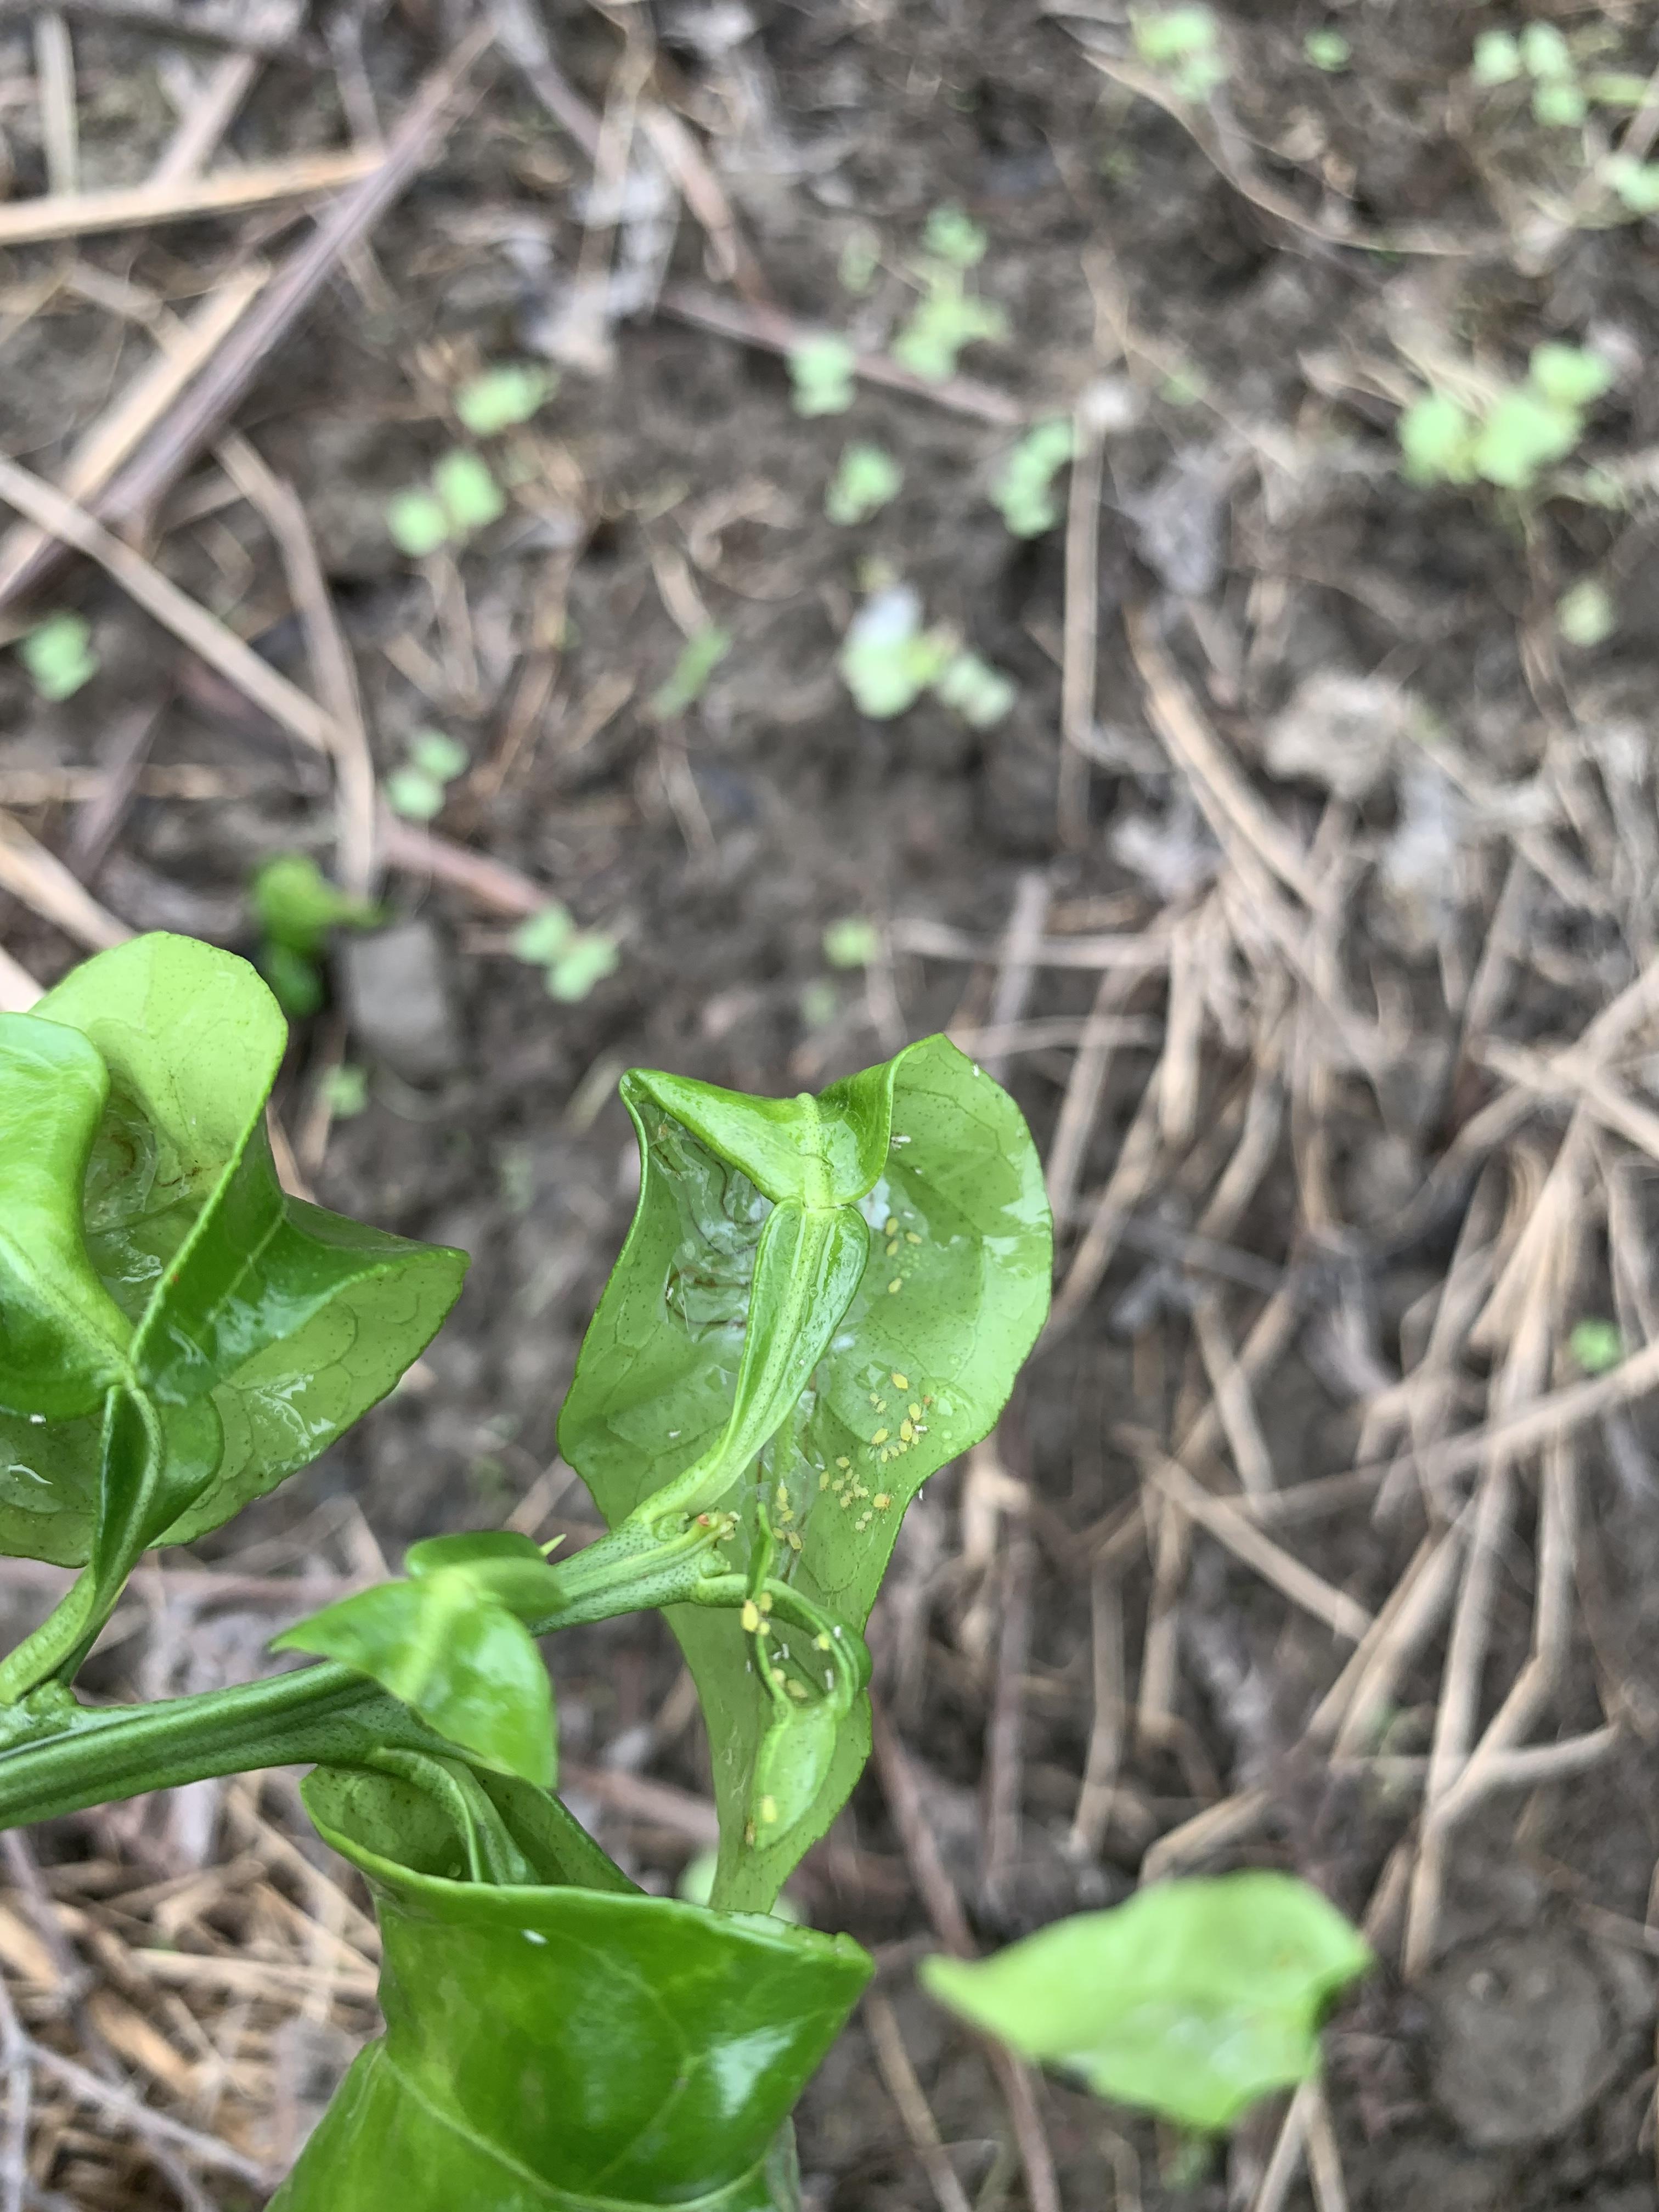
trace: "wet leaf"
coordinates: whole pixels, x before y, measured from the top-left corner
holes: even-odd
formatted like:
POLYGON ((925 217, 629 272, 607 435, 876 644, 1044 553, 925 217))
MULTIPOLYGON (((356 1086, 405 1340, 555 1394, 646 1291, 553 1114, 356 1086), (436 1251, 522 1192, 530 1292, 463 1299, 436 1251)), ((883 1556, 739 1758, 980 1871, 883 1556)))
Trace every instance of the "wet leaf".
POLYGON ((864 1988, 872 1962, 856 1944, 764 1917, 723 1915, 634 1891, 552 1802, 520 1785, 480 1778, 520 1850, 546 1886, 494 1887, 460 1881, 465 1850, 433 1808, 395 1780, 320 1771, 303 1785, 308 1808, 325 1839, 361 1869, 373 1886, 386 1948, 381 1988, 386 2033, 359 2057, 270 2212, 418 2212, 462 2205, 470 2212, 634 2212, 634 2208, 683 2205, 712 2212, 798 2212, 800 2201, 787 2115, 864 1988))
POLYGON ((1068 1917, 982 1962, 932 1957, 920 1969, 923 1984, 940 2002, 1024 2056, 1079 2075, 1098 2096, 1154 2111, 1185 2127, 1214 2132, 1232 2126, 1261 2095, 1310 2079, 1319 2068, 1319 2022, 1334 1997, 1372 1964, 1369 1947, 1340 1913, 1309 1885, 1286 1875, 1264 1871, 1157 1883, 1115 1909, 1068 1917))
MULTIPOLYGON (((635 1072, 622 1085, 641 1142, 641 1190, 633 1226, 587 1335, 560 1423, 561 1446, 613 1525, 672 1480, 721 1482, 695 1505, 746 1510, 762 1488, 793 1587, 856 1630, 866 1620, 907 1504, 924 1479, 985 1433, 996 1419, 1047 1310, 1051 1238, 1039 1164, 1019 1113, 1005 1093, 943 1038, 930 1039, 811 1099, 750 1099, 686 1079, 635 1072), (852 1217, 836 1253, 812 1241, 811 1214, 852 1217), (761 1350, 798 1341, 809 1324, 818 1343, 804 1370, 761 1350), (815 1305, 802 1286, 810 1274, 823 1296, 815 1305)), ((789 1833, 750 1848, 743 1841, 757 1753, 774 1713, 755 1676, 738 1618, 680 1607, 670 1616, 696 1674, 712 1737, 725 1902, 762 1910, 848 1795, 868 1752, 867 1708, 861 1698, 838 1731, 832 1760, 810 1807, 789 1833)), ((776 1645, 806 1681, 823 1678, 828 1663, 806 1635, 786 1626, 776 1645)), ((741 1566, 748 1540, 746 1510, 732 1565, 741 1566)))

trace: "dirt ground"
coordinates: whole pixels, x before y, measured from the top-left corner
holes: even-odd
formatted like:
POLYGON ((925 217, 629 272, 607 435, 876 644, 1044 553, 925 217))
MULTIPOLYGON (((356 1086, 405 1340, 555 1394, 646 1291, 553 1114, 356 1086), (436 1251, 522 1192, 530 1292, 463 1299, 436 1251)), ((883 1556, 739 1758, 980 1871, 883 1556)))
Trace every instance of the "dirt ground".
MULTIPOLYGON (((1640 210, 1659 117, 1659 8, 1540 0, 1514 73, 1476 37, 1528 19, 1468 0, 1232 0, 1175 59, 1114 0, 654 0, 633 4, 82 0, 44 31, 0 8, 0 450, 118 524, 152 565, 134 582, 81 556, 21 592, 0 543, 0 617, 15 640, 55 610, 84 615, 97 672, 58 703, 0 653, 0 941, 43 984, 115 930, 172 927, 252 952, 252 872, 290 851, 384 898, 388 928, 337 936, 277 1100, 294 1178, 328 1205, 475 1255, 460 1307, 408 1385, 325 1459, 218 1538, 140 1577, 100 1662, 103 1689, 153 1696, 246 1677, 283 1620, 432 1532, 500 1523, 581 1538, 595 1516, 554 1449, 560 1395, 631 1208, 634 1150, 614 1079, 637 1062, 760 1091, 813 1087, 943 1028, 1010 1085, 1043 1148, 1058 1223, 1056 1316, 998 1433, 913 1507, 871 1633, 891 1746, 793 1887, 808 1917, 873 1946, 880 1976, 799 2117, 812 2212, 1012 2208, 1642 2212, 1655 2203, 1658 1297, 1650 1259, 1659 1115, 1656 782, 1659 232, 1640 210), (1294 1868, 1364 1923, 1380 1966, 1331 2026, 1325 2089, 1265 2108, 1211 2157, 1048 2081, 1019 2125, 977 2048, 915 1993, 912 1972, 951 1892, 988 1946, 1168 1871, 1294 1868), (161 359, 206 364, 151 418, 167 434, 283 275, 356 185, 192 215, 192 178, 368 148, 457 51, 467 68, 401 198, 346 239, 237 385, 118 513, 86 447, 161 359), (1484 421, 1544 343, 1593 352, 1605 386, 1526 482, 1413 480, 1396 424, 1431 387, 1484 421), (860 712, 838 661, 861 605, 903 591, 1012 687, 983 727, 930 693, 889 718, 860 712), (507 493, 500 519, 417 558, 392 543, 387 503, 458 446, 482 451, 507 493), (513 949, 518 923, 551 897, 617 946, 615 970, 566 1002, 513 949), (1002 312, 944 382, 892 368, 917 301, 956 288, 1002 312), (532 422, 481 439, 458 428, 453 394, 484 364, 529 359, 558 379, 532 422), (1048 518, 1014 535, 993 496, 1027 428, 1073 423, 1048 518), (434 727, 465 750, 428 831, 375 810, 372 795, 434 727), (842 332, 863 363, 843 410, 798 412, 787 356, 842 332), (850 441, 884 447, 902 488, 865 520, 830 521, 824 495, 850 441), (136 224, 73 208, 55 237, 9 218, 161 176, 136 224), (696 696, 663 697, 688 639, 728 641, 696 696), (186 643, 143 601, 158 572, 207 616, 186 643), (977 264, 940 263, 941 209, 983 233, 977 264), (872 925, 838 966, 825 931, 872 925)), ((373 2021, 374 1929, 280 1778, 182 1791, 9 1841, 0 1952, 17 2015, 5 2045, 23 2205, 252 2207, 373 2021)), ((641 1881, 669 1887, 713 1821, 701 1728, 667 1633, 654 1619, 573 1633, 553 1648, 568 1801, 641 1881)), ((0 1593, 21 1627, 61 1577, 2 1563, 0 1593)))

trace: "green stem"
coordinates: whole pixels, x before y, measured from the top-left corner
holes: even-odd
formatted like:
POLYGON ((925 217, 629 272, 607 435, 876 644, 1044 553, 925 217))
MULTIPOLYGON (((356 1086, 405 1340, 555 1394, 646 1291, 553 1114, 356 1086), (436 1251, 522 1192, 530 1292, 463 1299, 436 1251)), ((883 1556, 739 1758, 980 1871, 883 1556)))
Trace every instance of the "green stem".
POLYGON ((90 1566, 82 1569, 72 1585, 45 1620, 0 1662, 0 1708, 15 1705, 36 1686, 59 1673, 86 1637, 94 1611, 96 1582, 90 1566))

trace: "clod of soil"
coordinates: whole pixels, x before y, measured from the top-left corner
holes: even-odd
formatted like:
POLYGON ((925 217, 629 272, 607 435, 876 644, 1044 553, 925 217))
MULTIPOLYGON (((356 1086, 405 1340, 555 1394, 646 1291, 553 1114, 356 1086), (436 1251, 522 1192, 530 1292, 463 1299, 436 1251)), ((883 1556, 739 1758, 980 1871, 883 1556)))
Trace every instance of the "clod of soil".
POLYGON ((1437 2099, 1470 2144, 1483 2148, 1510 2148, 1551 2140, 1563 2134, 1592 2104, 1612 2072, 1616 2031, 1599 1976, 1583 1947, 1565 1930, 1546 1930, 1502 1936, 1467 1948, 1448 1958, 1431 1986, 1432 2087, 1437 2099))

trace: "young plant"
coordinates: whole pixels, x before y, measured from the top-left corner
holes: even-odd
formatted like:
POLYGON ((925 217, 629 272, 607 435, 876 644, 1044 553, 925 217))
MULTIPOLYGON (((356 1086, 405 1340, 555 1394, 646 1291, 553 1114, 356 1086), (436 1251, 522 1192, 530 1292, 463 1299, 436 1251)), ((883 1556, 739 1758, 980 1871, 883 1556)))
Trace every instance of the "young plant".
POLYGON ((444 732, 424 727, 412 734, 404 762, 386 777, 384 787, 385 799, 392 811, 404 818, 422 823, 433 820, 443 809, 448 786, 466 772, 471 762, 465 748, 444 732))
POLYGON ((1613 373, 1604 357, 1589 349, 1548 342, 1533 349, 1526 380, 1473 396, 1474 386, 1457 396, 1435 389, 1412 404, 1399 418, 1398 433, 1407 477, 1415 482, 1465 483, 1479 480, 1521 494, 1534 490, 1545 471, 1570 457, 1583 435, 1588 410, 1610 386, 1613 373))
POLYGON ((388 531, 396 547, 411 559, 422 559, 447 545, 459 544, 497 520, 505 512, 506 500, 487 463, 479 455, 459 447, 444 454, 433 467, 428 486, 410 487, 395 495, 386 510, 388 531))
POLYGON ((561 902, 552 902, 522 923, 513 939, 513 951, 518 959, 543 969, 545 988, 551 998, 566 1004, 586 999, 597 984, 616 971, 621 960, 616 939, 604 932, 580 930, 570 913, 561 902))
POLYGON ((504 362, 493 365, 459 386, 454 396, 455 412, 465 428, 477 437, 492 437, 531 420, 557 387, 557 376, 543 366, 523 362, 504 362))
POLYGON ((91 627, 83 617, 62 610, 48 617, 24 635, 18 645, 18 654, 39 696, 51 703, 63 702, 82 689, 97 672, 99 661, 91 642, 91 627))
POLYGON ((152 935, 97 957, 25 1014, 0 1019, 0 1548, 80 1570, 61 1604, 0 1663, 0 1824, 17 1825, 143 1791, 280 1763, 313 1765, 302 1795, 318 1829, 370 1882, 384 1937, 383 2035, 362 2053, 275 2203, 280 2212, 640 2211, 799 2212, 788 2112, 869 1977, 860 1948, 771 1916, 782 1881, 844 1803, 869 1749, 864 1626, 909 1498, 993 1424, 1047 1310, 1051 1239, 1039 1163, 1013 1103, 944 1038, 932 1038, 813 1098, 758 1099, 655 1072, 623 1079, 642 1154, 639 1205, 559 1419, 560 1447, 586 1482, 611 1532, 566 1559, 507 1531, 436 1538, 410 1547, 402 1577, 337 1603, 276 1639, 312 1662, 254 1683, 146 1706, 85 1706, 74 1680, 144 1549, 204 1534, 311 1459, 389 1389, 430 1339, 460 1288, 465 1260, 324 1213, 282 1193, 265 1137, 265 1101, 286 1043, 279 1009, 247 963, 192 940, 152 935), (538 1638, 642 1607, 665 1609, 697 1680, 711 1746, 721 1842, 708 1907, 641 1893, 557 1798, 555 1711, 538 1638))
POLYGON ((1315 1888, 1283 1873, 1255 1871, 1155 1884, 1115 1909, 1066 1918, 982 1962, 932 1957, 921 1968, 922 1983, 941 2003, 1028 2057, 1079 2076, 1097 2096, 1154 2112, 1188 2130, 1211 2135, 1228 2129, 1262 2095, 1310 2080, 1319 2069, 1319 2025, 1331 2002, 1373 1963, 1364 1940, 1315 1888))
POLYGON ((1198 104, 1208 99, 1227 79, 1229 72, 1212 11, 1206 5, 1182 5, 1158 10, 1133 11, 1131 17, 1136 56, 1160 75, 1180 99, 1198 104))
POLYGON ((715 668, 730 651, 732 641, 730 632, 711 623, 688 638, 670 675, 652 697, 649 712, 654 720, 672 720, 687 713, 702 696, 715 668))
POLYGON ((805 340, 788 353, 787 361, 795 411, 805 417, 846 411, 851 407, 855 393, 856 351, 844 338, 827 334, 805 340))
POLYGON ((884 447, 865 441, 853 441, 843 449, 836 471, 827 489, 823 506, 827 520, 840 526, 853 526, 865 522, 897 495, 904 480, 902 467, 884 447))
POLYGON ((1055 478, 1072 459, 1073 434, 1071 422, 1060 417, 1036 425, 1007 455, 992 488, 991 496, 1012 535, 1025 538, 1037 537, 1060 520, 1062 510, 1054 491, 1055 478))
POLYGON ((374 929, 385 919, 381 910, 373 903, 346 894, 327 881, 309 855, 294 854, 275 856, 258 868, 250 886, 250 902, 261 932, 258 965, 286 1015, 295 1018, 308 1018, 321 1007, 325 994, 321 965, 336 928, 374 929))
POLYGON ((860 712, 875 720, 894 719, 930 692, 974 728, 989 728, 1008 714, 1018 695, 1012 680, 960 644, 954 632, 943 626, 923 629, 921 601, 910 586, 894 584, 873 593, 854 617, 844 641, 837 665, 860 712))

